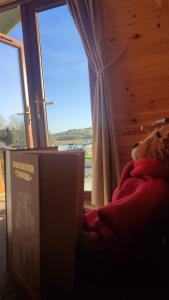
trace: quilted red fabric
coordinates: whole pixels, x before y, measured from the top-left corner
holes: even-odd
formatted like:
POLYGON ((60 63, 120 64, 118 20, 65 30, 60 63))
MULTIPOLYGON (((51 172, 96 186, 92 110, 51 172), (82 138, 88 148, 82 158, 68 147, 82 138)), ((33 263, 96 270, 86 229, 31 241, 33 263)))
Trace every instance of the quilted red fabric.
POLYGON ((143 232, 149 224, 151 224, 158 219, 162 218, 168 209, 169 199, 169 167, 153 159, 145 158, 136 161, 132 161, 127 164, 124 169, 121 176, 120 183, 113 194, 112 201, 111 203, 105 206, 87 213, 84 218, 85 224, 91 232, 95 232, 98 236, 103 238, 108 243, 112 243, 112 241, 124 242, 124 240, 129 241, 143 232))

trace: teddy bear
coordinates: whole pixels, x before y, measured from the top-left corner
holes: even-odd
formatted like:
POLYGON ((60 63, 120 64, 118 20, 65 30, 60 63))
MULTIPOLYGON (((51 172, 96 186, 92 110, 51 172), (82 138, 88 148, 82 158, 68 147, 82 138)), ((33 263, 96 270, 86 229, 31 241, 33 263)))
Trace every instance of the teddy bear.
POLYGON ((102 266, 109 265, 113 262, 122 261, 124 257, 143 256, 143 248, 150 249, 152 244, 156 242, 158 234, 161 240, 161 224, 165 223, 169 205, 169 125, 155 128, 144 140, 134 145, 132 151, 132 156, 133 160, 127 163, 122 172, 119 184, 112 196, 112 201, 108 205, 92 210, 84 215, 84 220, 83 231, 80 233, 78 243, 80 251, 84 257, 88 257, 92 263, 94 262, 100 265, 102 261, 102 266))
POLYGON ((169 165, 169 125, 163 125, 165 126, 155 128, 144 140, 134 145, 132 152, 132 157, 135 161, 139 159, 144 157, 147 158, 152 158, 166 165, 169 165))

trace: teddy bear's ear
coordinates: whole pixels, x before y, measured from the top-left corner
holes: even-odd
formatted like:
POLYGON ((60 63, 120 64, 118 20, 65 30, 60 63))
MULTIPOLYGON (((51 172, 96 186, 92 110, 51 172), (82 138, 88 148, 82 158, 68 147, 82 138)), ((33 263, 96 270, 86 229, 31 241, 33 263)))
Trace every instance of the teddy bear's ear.
POLYGON ((156 133, 156 137, 159 138, 161 138, 162 137, 160 132, 158 130, 156 133))

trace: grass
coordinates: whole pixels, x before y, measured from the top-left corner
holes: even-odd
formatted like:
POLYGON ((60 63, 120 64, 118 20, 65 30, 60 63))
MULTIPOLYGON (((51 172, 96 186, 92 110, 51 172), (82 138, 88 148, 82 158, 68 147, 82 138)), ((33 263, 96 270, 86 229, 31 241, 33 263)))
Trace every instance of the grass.
POLYGON ((86 152, 85 155, 85 159, 92 159, 92 152, 86 152))

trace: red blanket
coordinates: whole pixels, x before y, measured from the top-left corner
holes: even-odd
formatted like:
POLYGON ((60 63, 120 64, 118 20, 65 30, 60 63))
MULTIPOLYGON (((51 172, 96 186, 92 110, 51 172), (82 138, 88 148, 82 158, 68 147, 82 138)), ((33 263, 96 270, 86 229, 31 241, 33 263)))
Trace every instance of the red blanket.
POLYGON ((122 173, 119 186, 115 191, 112 198, 112 202, 106 206, 92 211, 85 215, 85 224, 91 232, 104 239, 107 244, 112 244, 112 241, 124 242, 124 240, 129 241, 143 232, 149 224, 151 224, 158 219, 163 218, 164 214, 168 209, 169 197, 169 167, 153 159, 144 158, 137 161, 130 161, 125 167, 122 173))

